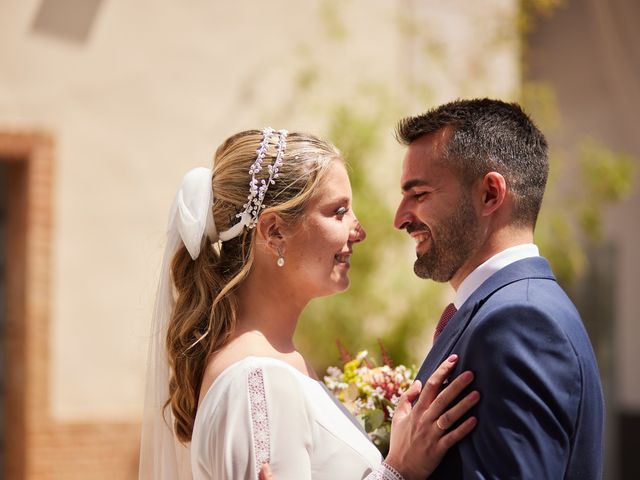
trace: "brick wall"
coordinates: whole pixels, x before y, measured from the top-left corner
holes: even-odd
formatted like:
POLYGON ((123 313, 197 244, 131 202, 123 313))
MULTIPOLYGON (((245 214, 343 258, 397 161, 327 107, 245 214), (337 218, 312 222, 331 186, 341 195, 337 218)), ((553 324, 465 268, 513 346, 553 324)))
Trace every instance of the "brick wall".
POLYGON ((54 142, 49 134, 42 132, 0 132, 0 161, 6 162, 8 199, 6 255, 7 259, 5 356, 7 392, 5 407, 6 443, 4 478, 14 480, 66 479, 135 479, 137 474, 139 426, 134 423, 77 423, 69 424, 56 422, 49 416, 49 392, 50 275, 51 271, 53 218, 53 154, 54 142))

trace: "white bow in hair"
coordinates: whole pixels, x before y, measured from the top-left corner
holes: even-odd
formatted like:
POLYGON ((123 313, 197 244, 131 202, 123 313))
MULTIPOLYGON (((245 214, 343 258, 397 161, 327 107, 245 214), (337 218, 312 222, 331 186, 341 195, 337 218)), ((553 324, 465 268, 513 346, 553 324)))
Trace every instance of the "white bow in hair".
POLYGON ((169 230, 177 230, 192 259, 195 260, 199 255, 203 239, 206 235, 212 243, 218 241, 218 235, 212 213, 213 198, 212 183, 212 169, 199 167, 193 169, 186 173, 172 205, 169 222, 169 230))

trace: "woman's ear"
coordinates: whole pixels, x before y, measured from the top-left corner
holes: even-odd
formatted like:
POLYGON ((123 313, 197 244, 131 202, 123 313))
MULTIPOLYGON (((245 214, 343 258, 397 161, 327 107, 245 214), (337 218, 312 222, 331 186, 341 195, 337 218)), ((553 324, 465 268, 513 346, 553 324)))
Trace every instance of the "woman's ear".
POLYGON ((285 243, 284 226, 284 222, 280 216, 275 213, 267 213, 260 216, 256 227, 259 243, 264 245, 268 250, 272 251, 274 255, 278 255, 284 251, 285 243))

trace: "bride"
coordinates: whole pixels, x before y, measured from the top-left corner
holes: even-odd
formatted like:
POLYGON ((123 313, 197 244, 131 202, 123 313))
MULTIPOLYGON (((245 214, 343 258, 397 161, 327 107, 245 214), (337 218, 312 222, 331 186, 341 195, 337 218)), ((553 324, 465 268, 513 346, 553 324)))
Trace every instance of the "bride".
POLYGON ((454 402, 472 381, 471 371, 461 374, 444 389, 440 388, 457 360, 455 356, 444 362, 422 391, 418 381, 403 396, 393 420, 390 453, 384 461, 355 419, 330 395, 292 341, 300 314, 310 300, 346 290, 353 247, 366 236, 354 213, 350 184, 343 158, 334 146, 312 135, 267 129, 240 132, 226 140, 216 151, 213 169, 196 168, 185 175, 171 210, 167 244, 155 308, 141 445, 140 479, 256 479, 266 463, 277 479, 423 479, 431 473, 447 450, 473 428, 476 418, 462 418, 479 398, 475 391, 454 402))

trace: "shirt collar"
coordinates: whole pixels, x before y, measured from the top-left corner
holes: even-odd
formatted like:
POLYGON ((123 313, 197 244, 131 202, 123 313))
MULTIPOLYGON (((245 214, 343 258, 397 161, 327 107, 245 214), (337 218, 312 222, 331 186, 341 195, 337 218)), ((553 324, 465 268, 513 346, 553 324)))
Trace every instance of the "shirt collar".
POLYGON ((533 244, 523 244, 508 248, 491 257, 475 269, 463 280, 455 294, 454 305, 458 310, 464 303, 482 283, 499 270, 510 264, 522 259, 539 256, 539 250, 537 246, 533 244))

